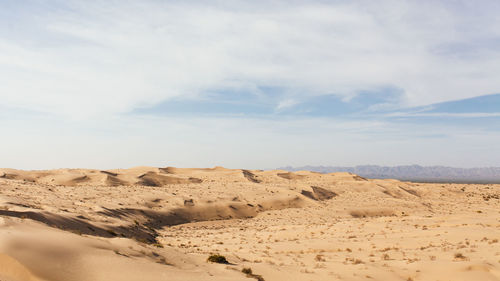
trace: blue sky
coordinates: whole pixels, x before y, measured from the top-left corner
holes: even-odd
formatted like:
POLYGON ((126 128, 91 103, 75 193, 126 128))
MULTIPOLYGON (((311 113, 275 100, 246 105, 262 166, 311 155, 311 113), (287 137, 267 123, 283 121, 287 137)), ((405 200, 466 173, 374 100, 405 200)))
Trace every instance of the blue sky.
POLYGON ((58 1, 26 0, 0 2, 0 124, 2 131, 0 166, 31 169, 66 167, 114 168, 141 165, 168 166, 222 166, 248 168, 270 168, 289 165, 348 165, 369 164, 392 165, 413 164, 467 167, 500 165, 500 19, 497 15, 500 5, 497 1, 309 1, 135 1, 58 1))

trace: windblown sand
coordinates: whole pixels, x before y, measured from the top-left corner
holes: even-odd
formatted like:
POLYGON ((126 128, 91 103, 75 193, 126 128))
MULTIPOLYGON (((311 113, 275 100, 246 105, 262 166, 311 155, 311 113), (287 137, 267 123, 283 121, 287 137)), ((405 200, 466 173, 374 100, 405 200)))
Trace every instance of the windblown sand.
POLYGON ((348 173, 319 174, 310 172, 264 171, 228 169, 218 167, 211 169, 192 169, 140 167, 107 171, 74 169, 43 171, 0 170, 0 281, 51 280, 58 281, 203 280, 392 280, 500 280, 500 185, 446 184, 426 184, 386 180, 370 180, 348 173), (229 264, 210 263, 206 260, 212 253, 226 256, 229 264), (251 268, 252 274, 248 275, 241 272, 243 268, 251 268))

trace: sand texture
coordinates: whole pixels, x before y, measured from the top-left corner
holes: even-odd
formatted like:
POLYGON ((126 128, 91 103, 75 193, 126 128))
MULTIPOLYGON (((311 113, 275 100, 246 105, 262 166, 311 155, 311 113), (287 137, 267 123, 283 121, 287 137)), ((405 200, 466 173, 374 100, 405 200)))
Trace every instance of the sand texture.
POLYGON ((500 280, 500 185, 448 184, 428 184, 386 180, 370 180, 348 173, 320 174, 306 171, 292 172, 281 170, 267 171, 228 169, 220 167, 202 169, 139 167, 113 170, 65 169, 42 171, 26 171, 0 168, 0 281, 60 281, 259 280, 405 280, 500 280), (211 253, 223 255, 229 263, 222 264, 206 262, 211 253), (242 272, 243 268, 251 269, 251 274, 242 272))

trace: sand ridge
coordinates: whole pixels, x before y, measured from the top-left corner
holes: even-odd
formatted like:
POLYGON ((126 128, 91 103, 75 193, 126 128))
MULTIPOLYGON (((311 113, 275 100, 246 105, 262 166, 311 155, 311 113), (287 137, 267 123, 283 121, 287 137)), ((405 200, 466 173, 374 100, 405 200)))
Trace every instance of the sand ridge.
POLYGON ((321 174, 307 171, 291 172, 280 170, 269 171, 216 168, 135 167, 130 169, 97 170, 87 169, 63 169, 43 171, 0 170, 0 268, 9 268, 0 272, 0 280, 173 280, 249 280, 241 271, 245 267, 267 280, 500 280, 500 189, 498 185, 450 184, 427 184, 387 180, 366 179, 350 173, 321 174), (223 254, 231 264, 225 265, 207 263, 206 258, 213 253, 223 254))

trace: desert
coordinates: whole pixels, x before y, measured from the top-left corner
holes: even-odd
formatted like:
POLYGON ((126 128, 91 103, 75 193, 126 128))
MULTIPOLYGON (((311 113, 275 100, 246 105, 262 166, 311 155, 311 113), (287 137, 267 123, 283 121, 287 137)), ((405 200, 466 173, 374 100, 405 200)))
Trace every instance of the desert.
POLYGON ((112 170, 68 169, 26 171, 0 168, 0 281, 12 281, 217 280, 469 280, 500 280, 500 185, 480 184, 418 183, 387 179, 367 179, 348 172, 324 174, 306 171, 228 169, 221 167, 209 168, 138 167, 112 170))
POLYGON ((500 281, 500 0, 467 1, 463 0, 275 0, 271 1, 81 0, 0 1, 0 281, 416 281, 500 281))

